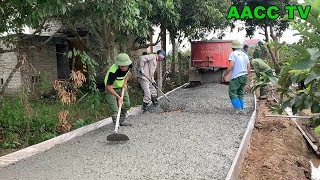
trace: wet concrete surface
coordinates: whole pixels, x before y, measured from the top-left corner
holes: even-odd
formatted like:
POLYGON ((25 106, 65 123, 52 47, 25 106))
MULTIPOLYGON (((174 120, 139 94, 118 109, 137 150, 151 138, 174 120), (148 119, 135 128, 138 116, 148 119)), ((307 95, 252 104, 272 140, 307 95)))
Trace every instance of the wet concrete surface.
POLYGON ((245 96, 246 106, 246 115, 235 115, 228 97, 228 86, 219 84, 209 84, 192 88, 180 89, 169 95, 170 103, 162 98, 159 107, 150 109, 150 111, 141 115, 128 117, 128 121, 134 124, 130 127, 121 127, 119 132, 127 135, 131 140, 119 143, 107 142, 106 138, 113 130, 113 126, 109 125, 57 146, 45 152, 20 161, 10 166, 0 170, 0 179, 101 179, 116 180, 139 179, 225 179, 241 141, 253 109, 253 96, 249 94, 245 96))

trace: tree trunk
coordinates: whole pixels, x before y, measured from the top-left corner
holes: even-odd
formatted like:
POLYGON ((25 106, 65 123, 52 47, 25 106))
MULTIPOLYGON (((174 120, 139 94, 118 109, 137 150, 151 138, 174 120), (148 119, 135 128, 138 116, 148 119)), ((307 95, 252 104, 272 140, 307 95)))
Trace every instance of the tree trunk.
MULTIPOLYGON (((277 75, 280 71, 280 68, 278 64, 277 59, 275 54, 272 50, 271 46, 268 43, 267 48, 271 56, 271 59, 274 65, 274 68, 277 75)), ((268 26, 266 25, 265 24, 264 30, 265 32, 266 42, 270 42, 269 37, 268 26)), ((272 37, 273 41, 279 42, 278 41, 271 26, 269 28, 270 28, 270 32, 271 32, 270 36, 272 37)))
POLYGON ((25 142, 27 142, 26 146, 27 145, 29 145, 29 141, 31 129, 32 118, 33 114, 33 110, 29 102, 30 88, 30 83, 29 79, 30 71, 29 67, 30 65, 28 61, 27 60, 27 56, 24 52, 23 54, 18 56, 19 59, 21 59, 21 69, 20 67, 21 75, 21 80, 22 84, 21 91, 22 89, 21 96, 21 102, 23 107, 24 113, 24 119, 25 119, 27 123, 26 125, 25 142))
POLYGON ((162 81, 163 83, 162 74, 162 61, 159 61, 157 65, 157 80, 158 88, 162 90, 162 84, 163 86, 162 81))
MULTIPOLYGON (((162 24, 161 26, 161 44, 162 50, 166 52, 166 29, 162 24)), ((162 69, 164 75, 165 73, 166 75, 167 69, 167 62, 165 61, 164 60, 162 64, 163 70, 162 69)))
MULTIPOLYGON (((277 74, 279 74, 281 70, 279 64, 279 52, 280 48, 275 48, 277 49, 273 52, 270 46, 268 48, 270 52, 272 60, 274 64, 275 72, 277 74)), ((279 41, 279 40, 274 31, 272 26, 268 27, 270 28, 270 35, 273 40, 273 41, 278 43, 279 41)))
POLYGON ((175 65, 175 59, 176 49, 175 36, 170 33, 170 37, 172 45, 172 50, 171 65, 171 76, 172 78, 175 72, 176 72, 175 65))
POLYGON ((182 56, 181 52, 178 52, 178 72, 179 70, 178 75, 178 81, 179 87, 182 83, 182 66, 181 59, 182 61, 182 56))
MULTIPOLYGON (((162 90, 163 82, 162 76, 163 72, 162 69, 163 71, 163 62, 166 62, 164 61, 159 61, 157 65, 157 71, 156 69, 157 73, 157 81, 158 87, 161 91, 162 90)), ((163 33, 163 29, 161 26, 161 36, 163 33)), ((160 93, 159 91, 158 93, 160 93)), ((165 32, 165 29, 164 30, 165 32)))

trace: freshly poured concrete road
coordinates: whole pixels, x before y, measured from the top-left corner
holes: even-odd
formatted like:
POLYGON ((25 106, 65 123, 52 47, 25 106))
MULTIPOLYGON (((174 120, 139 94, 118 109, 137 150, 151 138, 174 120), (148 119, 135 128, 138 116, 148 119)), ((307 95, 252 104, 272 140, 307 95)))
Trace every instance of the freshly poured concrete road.
POLYGON ((54 147, 46 152, 31 157, 0 170, 0 180, 21 179, 55 179, 85 179, 124 180, 147 179, 188 179, 192 180, 199 179, 225 179, 238 148, 253 110, 253 95, 245 95, 246 107, 246 115, 234 115, 227 93, 227 85, 211 84, 189 89, 181 89, 169 95, 171 103, 167 103, 163 98, 160 107, 153 110, 154 112, 132 117, 127 120, 133 123, 133 127, 121 127, 120 132, 129 136, 130 141, 122 143, 111 143, 106 141, 106 137, 112 132, 113 126, 109 125, 60 145, 54 147))

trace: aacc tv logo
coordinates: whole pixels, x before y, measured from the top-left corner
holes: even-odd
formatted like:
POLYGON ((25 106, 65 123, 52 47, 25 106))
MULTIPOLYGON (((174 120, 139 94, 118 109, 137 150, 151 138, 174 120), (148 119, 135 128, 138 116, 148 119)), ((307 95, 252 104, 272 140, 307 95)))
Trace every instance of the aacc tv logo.
MULTIPOLYGON (((257 6, 252 9, 250 6, 244 6, 242 10, 240 10, 234 5, 232 5, 229 10, 227 17, 227 19, 238 19, 242 20, 247 19, 263 19, 267 18, 271 19, 275 19, 279 18, 280 14, 279 11, 279 7, 275 6, 263 7, 265 6, 257 6)), ((298 13, 301 19, 307 19, 311 9, 311 8, 310 4, 304 7, 302 5, 288 6, 285 6, 285 11, 287 12, 288 18, 289 19, 294 19, 295 13, 296 12, 298 13)))

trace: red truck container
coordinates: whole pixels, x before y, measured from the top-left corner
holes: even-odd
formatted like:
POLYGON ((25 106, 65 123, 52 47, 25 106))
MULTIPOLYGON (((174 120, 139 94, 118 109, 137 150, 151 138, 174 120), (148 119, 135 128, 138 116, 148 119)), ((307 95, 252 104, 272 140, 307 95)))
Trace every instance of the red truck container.
POLYGON ((189 79, 190 83, 211 83, 215 82, 220 84, 222 80, 222 75, 224 71, 228 66, 229 63, 228 60, 229 55, 232 51, 231 44, 233 40, 213 40, 211 41, 197 41, 191 42, 191 55, 189 75, 189 79))

